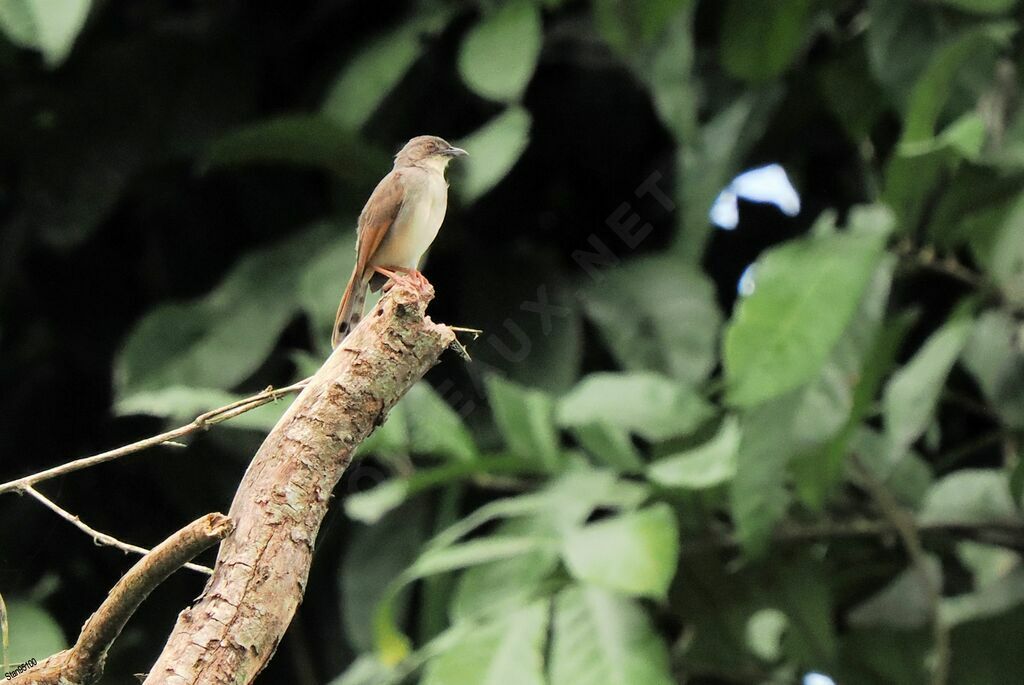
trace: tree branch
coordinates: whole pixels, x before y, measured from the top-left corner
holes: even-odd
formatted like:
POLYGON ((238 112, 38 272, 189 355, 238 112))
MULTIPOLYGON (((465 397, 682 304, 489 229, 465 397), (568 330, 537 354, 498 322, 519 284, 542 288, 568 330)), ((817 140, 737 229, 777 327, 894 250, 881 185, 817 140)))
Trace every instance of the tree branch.
POLYGON ((123 457, 149 448, 166 444, 174 444, 177 439, 208 428, 246 412, 274 401, 289 394, 300 391, 307 384, 308 379, 280 389, 268 388, 261 392, 207 412, 202 414, 189 423, 166 432, 111 450, 91 456, 82 458, 24 477, 0 484, 0 495, 9 492, 24 492, 31 486, 41 482, 123 457))
POLYGON ((87 685, 98 680, 102 674, 108 649, 139 606, 156 586, 191 559, 228 535, 232 529, 232 521, 222 514, 214 513, 203 517, 183 528, 156 547, 133 566, 112 589, 102 604, 84 625, 76 643, 72 648, 53 655, 11 681, 13 685, 87 685))
MULTIPOLYGON (((143 555, 149 554, 150 550, 128 543, 124 542, 93 528, 81 521, 79 517, 67 511, 39 492, 31 486, 25 486, 24 491, 64 519, 90 536, 97 545, 102 544, 117 548, 126 553, 133 553, 143 555)), ((204 566, 186 562, 183 567, 208 575, 212 575, 212 569, 204 566)))
POLYGON ((264 441, 238 488, 230 513, 238 528, 222 545, 212 579, 197 604, 181 613, 163 651, 147 677, 146 684, 250 683, 271 658, 303 595, 317 532, 326 512, 331 493, 351 459, 355 448, 382 422, 393 405, 435 362, 456 337, 450 329, 432 322, 423 315, 434 290, 427 284, 421 289, 403 280, 389 291, 374 310, 330 356, 264 441))

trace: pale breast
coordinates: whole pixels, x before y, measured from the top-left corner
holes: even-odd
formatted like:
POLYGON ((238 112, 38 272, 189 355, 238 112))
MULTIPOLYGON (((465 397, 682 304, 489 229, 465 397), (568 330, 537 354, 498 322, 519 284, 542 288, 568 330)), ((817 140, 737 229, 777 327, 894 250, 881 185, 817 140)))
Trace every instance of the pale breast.
POLYGON ((447 201, 447 183, 441 173, 417 169, 416 173, 402 175, 405 186, 405 199, 403 206, 383 242, 371 261, 374 265, 417 268, 423 255, 436 236, 445 216, 447 201))

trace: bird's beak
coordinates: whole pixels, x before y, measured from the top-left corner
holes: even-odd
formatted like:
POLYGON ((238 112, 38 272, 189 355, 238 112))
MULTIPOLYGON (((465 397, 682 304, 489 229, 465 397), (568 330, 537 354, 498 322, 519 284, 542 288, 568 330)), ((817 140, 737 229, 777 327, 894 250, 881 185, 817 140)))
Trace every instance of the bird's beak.
POLYGON ((443 152, 444 154, 450 157, 457 157, 468 156, 468 152, 463 149, 451 146, 443 152))

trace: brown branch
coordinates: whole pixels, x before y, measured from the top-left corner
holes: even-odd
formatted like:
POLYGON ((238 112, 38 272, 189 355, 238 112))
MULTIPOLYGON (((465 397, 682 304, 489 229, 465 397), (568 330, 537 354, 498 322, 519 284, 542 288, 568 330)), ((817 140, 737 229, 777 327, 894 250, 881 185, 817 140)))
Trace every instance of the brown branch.
POLYGON ((428 283, 421 289, 405 281, 397 284, 327 360, 264 441, 239 486, 229 513, 238 528, 222 545, 212 579, 197 604, 181 613, 162 653, 147 676, 146 684, 250 683, 270 659, 302 599, 317 532, 327 510, 332 491, 350 461, 357 445, 382 423, 393 405, 438 359, 455 338, 452 331, 425 318, 424 311, 434 292, 428 283))
POLYGON ((13 685, 87 685, 98 680, 102 674, 108 649, 145 598, 172 573, 200 553, 227 536, 232 530, 231 520, 222 514, 214 513, 203 517, 183 528, 155 548, 135 564, 112 589, 102 604, 84 625, 76 643, 72 648, 53 655, 11 681, 13 685))
MULTIPOLYGON (((25 486, 25 492, 67 521, 90 536, 97 545, 103 544, 119 549, 126 553, 132 553, 142 555, 150 554, 150 550, 123 541, 95 529, 86 524, 77 516, 64 509, 35 489, 31 486, 25 486)), ((212 575, 212 569, 204 566, 186 562, 183 567, 207 575, 212 575)))
POLYGON ((268 388, 264 391, 201 414, 189 423, 166 432, 111 450, 87 457, 81 458, 43 471, 0 484, 0 495, 9 492, 25 492, 27 488, 41 482, 123 457, 149 448, 163 445, 182 446, 177 439, 202 430, 274 401, 286 395, 300 391, 309 379, 307 379, 283 388, 268 388))

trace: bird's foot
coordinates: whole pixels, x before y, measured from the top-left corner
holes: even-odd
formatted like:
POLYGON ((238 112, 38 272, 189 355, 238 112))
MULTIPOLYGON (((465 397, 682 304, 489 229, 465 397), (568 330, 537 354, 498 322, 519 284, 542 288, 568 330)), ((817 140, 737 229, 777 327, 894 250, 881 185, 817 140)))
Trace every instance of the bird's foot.
POLYGON ((405 267, 384 267, 376 266, 372 268, 377 272, 385 276, 390 280, 383 287, 385 292, 389 291, 396 283, 402 282, 418 290, 420 290, 429 285, 429 282, 421 272, 416 269, 405 267))

